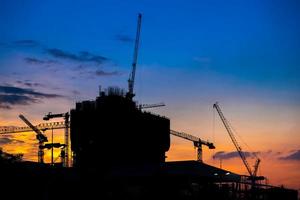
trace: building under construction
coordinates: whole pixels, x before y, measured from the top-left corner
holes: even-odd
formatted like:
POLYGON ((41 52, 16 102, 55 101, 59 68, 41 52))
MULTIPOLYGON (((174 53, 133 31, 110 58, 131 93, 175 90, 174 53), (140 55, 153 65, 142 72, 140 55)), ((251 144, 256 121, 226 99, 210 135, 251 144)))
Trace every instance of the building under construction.
POLYGON ((109 88, 105 91, 100 91, 100 96, 94 101, 84 101, 76 104, 76 108, 71 111, 71 137, 72 149, 74 156, 74 167, 90 167, 94 168, 103 167, 109 167, 113 165, 141 163, 163 163, 165 160, 165 153, 169 150, 170 144, 170 120, 164 117, 145 112, 138 108, 135 102, 125 96, 124 91, 118 88, 109 88))

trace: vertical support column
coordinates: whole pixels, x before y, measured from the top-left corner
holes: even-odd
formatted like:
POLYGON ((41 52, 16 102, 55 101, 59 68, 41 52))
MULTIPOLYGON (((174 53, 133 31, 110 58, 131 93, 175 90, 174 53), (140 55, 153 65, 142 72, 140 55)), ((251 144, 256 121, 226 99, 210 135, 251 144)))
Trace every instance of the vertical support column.
POLYGON ((44 152, 42 148, 43 144, 43 142, 39 142, 39 146, 38 149, 39 147, 38 152, 38 163, 44 163, 44 152))
POLYGON ((69 167, 69 113, 67 112, 64 117, 65 119, 65 154, 64 165, 65 167, 69 167))
POLYGON ((51 164, 53 167, 54 163, 54 153, 53 140, 53 128, 52 126, 51 139, 51 145, 52 143, 51 148, 51 164))
POLYGON ((203 163, 202 152, 202 146, 200 143, 197 147, 197 161, 203 163))

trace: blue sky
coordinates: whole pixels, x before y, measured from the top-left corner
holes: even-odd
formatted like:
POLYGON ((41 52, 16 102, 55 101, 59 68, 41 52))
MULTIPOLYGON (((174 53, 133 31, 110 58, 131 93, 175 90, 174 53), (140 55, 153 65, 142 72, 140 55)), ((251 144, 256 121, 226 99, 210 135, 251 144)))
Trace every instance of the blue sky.
POLYGON ((143 13, 141 41, 139 53, 136 88, 138 101, 165 101, 170 104, 177 101, 176 105, 185 107, 186 101, 192 106, 191 102, 202 100, 207 101, 221 100, 231 102, 266 102, 299 108, 300 72, 300 26, 299 1, 141 1, 14 1, 16 2, 2 0, 0 8, 0 70, 2 77, 1 84, 20 87, 16 81, 45 82, 49 87, 39 87, 32 89, 69 96, 77 100, 94 98, 99 83, 104 86, 117 85, 126 88, 133 52, 133 41, 135 34, 137 13, 143 13), (99 56, 105 59, 102 63, 82 59, 83 51, 89 56, 99 56), (54 89, 59 87, 62 91, 54 89))
MULTIPOLYGON (((143 13, 142 38, 139 63, 148 65, 157 64, 172 68, 188 68, 192 71, 209 70, 221 75, 228 76, 242 83, 260 86, 276 87, 284 89, 299 90, 299 58, 300 50, 299 1, 166 1, 29 1, 1 1, 0 21, 2 25, 0 29, 1 43, 8 43, 13 41, 29 39, 37 41, 49 48, 57 48, 74 53, 85 50, 111 58, 115 63, 129 70, 132 54, 132 42, 120 42, 115 38, 119 35, 134 38, 137 12, 143 13)), ((13 50, 1 48, 1 58, 13 50)), ((27 53, 31 53, 32 49, 22 49, 27 53)))

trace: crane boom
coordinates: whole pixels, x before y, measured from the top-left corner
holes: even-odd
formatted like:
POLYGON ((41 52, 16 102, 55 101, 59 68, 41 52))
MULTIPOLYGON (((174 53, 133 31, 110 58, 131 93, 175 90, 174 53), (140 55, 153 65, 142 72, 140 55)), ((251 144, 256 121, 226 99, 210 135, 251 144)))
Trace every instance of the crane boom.
POLYGON ((28 121, 24 116, 20 114, 19 117, 19 118, 23 120, 26 124, 27 125, 38 135, 36 136, 39 141, 39 142, 44 143, 42 142, 47 142, 48 140, 46 136, 42 133, 40 129, 37 128, 28 121))
POLYGON ((137 28, 135 41, 134 52, 133 56, 132 69, 128 82, 128 97, 132 99, 134 97, 134 93, 133 93, 135 77, 138 54, 139 44, 140 37, 141 23, 142 16, 139 12, 138 17, 137 28))
MULTIPOLYGON (((40 131, 50 129, 64 129, 65 127, 65 122, 61 121, 61 122, 41 123, 35 126, 35 128, 39 129, 40 131)), ((33 130, 33 129, 27 126, 25 127, 1 127, 0 130, 0 135, 3 134, 19 133, 22 132, 32 132, 33 130)))
POLYGON ((233 143, 237 150, 237 151, 241 158, 250 176, 253 176, 253 173, 248 162, 247 161, 246 157, 242 149, 239 145, 227 120, 223 114, 217 102, 212 106, 217 110, 217 111, 231 139, 233 143))
POLYGON ((209 147, 209 149, 215 149, 215 148, 214 144, 207 141, 204 141, 199 138, 189 134, 183 132, 179 132, 172 130, 170 130, 170 134, 193 142, 195 148, 197 148, 197 159, 199 162, 203 162, 202 157, 202 145, 205 145, 209 147))

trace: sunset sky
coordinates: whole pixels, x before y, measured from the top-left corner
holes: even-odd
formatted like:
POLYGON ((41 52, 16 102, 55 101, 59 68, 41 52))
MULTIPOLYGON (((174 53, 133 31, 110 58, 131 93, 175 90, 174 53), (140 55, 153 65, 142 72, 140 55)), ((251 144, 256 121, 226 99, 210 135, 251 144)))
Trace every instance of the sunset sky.
MULTIPOLYGON (((271 184, 300 189, 300 20, 300 1, 296 0, 208 1, 163 1, 151 0, 131 1, 43 0, 19 0, 15 1, 0 0, 0 126, 26 126, 17 116, 22 113, 35 124, 42 123, 42 118, 47 112, 59 113, 69 111, 77 101, 95 99, 98 93, 98 87, 118 86, 127 89, 127 81, 131 68, 137 15, 140 11, 143 15, 140 47, 135 88, 136 95, 135 99, 140 103, 166 103, 165 107, 152 109, 153 112, 170 118, 172 129, 189 133, 214 143, 217 148, 213 150, 204 149, 204 161, 209 164, 245 174, 246 170, 216 112, 212 107, 215 102, 219 102, 224 114, 236 130, 238 139, 245 152, 255 152, 262 159, 260 174, 268 177, 271 184)), ((25 160, 37 160, 37 146, 34 132, 0 136, 0 147, 11 153, 24 153, 25 160)), ((181 160, 196 159, 196 152, 191 142, 172 137, 172 145, 168 154, 168 160, 181 160)), ((54 131, 55 141, 63 141, 62 132, 54 131)), ((255 160, 248 156, 251 167, 255 160)), ((48 161, 51 152, 46 152, 48 161)))

